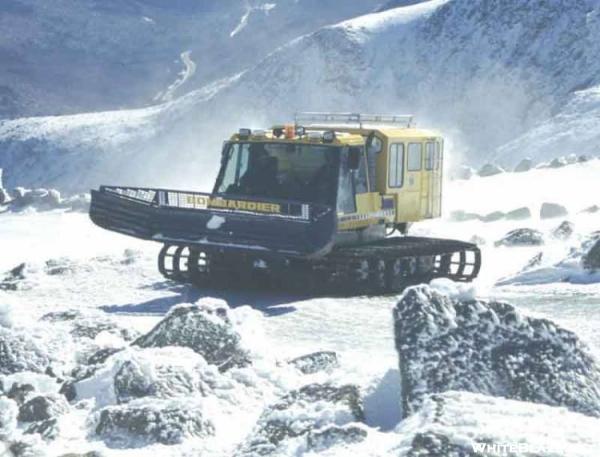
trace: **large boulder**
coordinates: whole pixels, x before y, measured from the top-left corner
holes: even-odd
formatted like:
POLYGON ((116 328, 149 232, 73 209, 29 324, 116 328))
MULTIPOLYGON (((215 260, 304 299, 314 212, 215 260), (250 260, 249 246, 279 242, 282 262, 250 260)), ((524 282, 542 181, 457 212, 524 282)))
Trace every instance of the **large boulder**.
POLYGON ((501 239, 495 242, 495 246, 505 246, 509 247, 528 246, 538 246, 544 244, 544 238, 542 233, 537 230, 526 228, 522 228, 520 229, 516 229, 509 232, 501 239))
POLYGON ((388 452, 380 454, 402 457, 489 457, 493 456, 532 457, 580 456, 594 457, 600 447, 600 437, 596 418, 592 418, 560 408, 463 392, 449 392, 433 395, 424 402, 420 410, 400 423, 396 431, 400 443, 388 452))
POLYGON ((501 167, 495 164, 487 163, 489 164, 485 164, 478 172, 479 177, 487 177, 492 176, 503 173, 506 171, 501 167))
POLYGON ((542 204, 540 211, 540 219, 546 219, 562 217, 569 215, 567 209, 563 206, 559 204, 546 202, 542 204))
POLYGON ((394 310, 395 340, 400 362, 402 410, 405 417, 415 412, 429 394, 453 390, 460 390, 564 407, 589 415, 600 416, 600 368, 576 335, 547 320, 522 316, 510 303, 474 301, 459 302, 426 286, 417 286, 406 290, 394 310))
POLYGON ((123 362, 114 376, 114 389, 117 403, 125 403, 138 398, 149 397, 167 398, 178 397, 189 397, 196 394, 205 395, 210 388, 203 380, 203 375, 208 367, 205 361, 198 355, 188 349, 179 350, 179 354, 171 348, 163 349, 148 349, 132 355, 130 359, 123 362), (182 353, 189 351, 189 354, 182 353))
POLYGON ((523 158, 517 165, 514 170, 514 172, 525 172, 530 170, 533 166, 533 161, 529 158, 523 158))
POLYGON ((367 431, 355 423, 365 420, 361 397, 358 388, 353 385, 336 386, 329 384, 310 384, 288 394, 277 403, 266 409, 261 416, 247 443, 243 445, 237 456, 261 456, 277 454, 282 448, 288 449, 292 446, 298 449, 314 447, 319 450, 342 443, 353 443, 364 440, 367 431))
POLYGON ((69 407, 65 399, 60 395, 39 395, 29 400, 19 407, 18 420, 22 422, 34 422, 48 420, 67 412, 69 407))
POLYGON ((50 358, 46 351, 37 344, 29 335, 22 331, 0 327, 0 374, 6 375, 26 371, 30 371, 38 373, 44 373, 50 363, 50 358))
POLYGON ((133 344, 144 348, 153 347, 178 346, 188 347, 205 358, 207 362, 218 366, 220 371, 226 371, 231 368, 248 366, 250 362, 247 352, 241 347, 240 336, 233 327, 226 314, 226 309, 216 310, 194 305, 177 306, 147 334, 138 338, 133 344))
POLYGON ((133 401, 125 405, 110 406, 103 409, 95 416, 95 433, 103 439, 109 447, 126 448, 142 447, 155 443, 166 445, 178 444, 188 438, 195 437, 206 437, 214 434, 214 425, 204 417, 201 406, 188 401, 169 401, 153 399, 133 401))

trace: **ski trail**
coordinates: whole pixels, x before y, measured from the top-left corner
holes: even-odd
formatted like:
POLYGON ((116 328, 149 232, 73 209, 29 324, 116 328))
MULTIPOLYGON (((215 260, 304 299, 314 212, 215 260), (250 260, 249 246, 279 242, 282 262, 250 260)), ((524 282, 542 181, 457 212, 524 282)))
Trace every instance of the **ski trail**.
POLYGON ((156 101, 160 101, 167 102, 173 100, 176 91, 194 75, 197 67, 195 62, 191 58, 191 49, 180 54, 180 58, 185 68, 178 74, 178 78, 162 93, 157 94, 154 99, 156 101))
POLYGON ((234 37, 242 30, 247 26, 249 17, 252 12, 257 11, 262 11, 267 13, 277 5, 273 3, 266 3, 259 6, 250 6, 248 3, 246 6, 246 11, 242 17, 241 17, 240 21, 236 27, 231 31, 230 36, 232 38, 234 37))

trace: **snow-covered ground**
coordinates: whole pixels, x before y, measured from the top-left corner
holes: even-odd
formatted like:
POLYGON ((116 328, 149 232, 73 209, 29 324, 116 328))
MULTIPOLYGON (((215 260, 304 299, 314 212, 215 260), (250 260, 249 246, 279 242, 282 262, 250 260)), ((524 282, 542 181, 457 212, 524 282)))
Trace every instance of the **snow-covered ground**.
MULTIPOLYGON (((46 313, 78 309, 92 321, 106 319, 133 332, 146 333, 177 305, 222 299, 228 304, 251 346, 260 347, 261 361, 249 372, 219 375, 217 385, 237 385, 243 375, 253 380, 235 388, 227 398, 206 406, 215 418, 217 430, 234 419, 237 433, 218 434, 203 441, 187 440, 179 446, 151 445, 162 455, 181 455, 201 450, 208 456, 228 455, 251 430, 262 408, 273 401, 281 390, 300 386, 306 379, 280 366, 281 362, 313 351, 337 351, 340 367, 331 375, 318 374, 314 379, 356 383, 363 391, 368 438, 352 450, 363 455, 382 456, 400 452, 418 423, 436 409, 435 405, 425 406, 420 414, 400 423, 400 384, 392 315, 398 296, 339 298, 307 298, 286 295, 198 289, 165 281, 156 270, 157 244, 135 240, 99 229, 90 222, 86 214, 55 211, 0 214, 0 271, 6 271, 25 261, 24 279, 17 290, 0 291, 0 322, 32 334, 39 342, 55 350, 65 365, 93 349, 125 346, 122 335, 111 330, 80 341, 39 320, 46 313)), ((484 267, 470 294, 509 301, 526 314, 545 317, 576 333, 600 361, 600 278, 586 285, 542 280, 530 285, 509 284, 500 286, 496 283, 519 273, 533 256, 543 251, 542 267, 552 277, 554 263, 561 260, 591 232, 600 228, 600 212, 586 213, 580 211, 600 202, 600 159, 556 169, 541 169, 445 183, 446 218, 414 225, 414 233, 469 240, 476 234, 482 244, 484 267), (528 206, 533 217, 523 220, 451 222, 448 215, 458 209, 483 215, 496 211, 506 212, 528 206), (509 247, 493 245, 510 230, 525 227, 540 230, 547 241, 543 246, 509 247), (542 202, 563 204, 569 215, 544 221, 538 216, 542 202), (576 231, 568 240, 553 239, 550 234, 564 220, 571 221, 576 231)), ((545 427, 544 414, 560 420, 563 410, 483 397, 455 395, 445 398, 445 420, 460 442, 483 427, 504 443, 513 439, 533 446, 543 441, 533 439, 535 427, 545 427), (518 424, 531 415, 537 423, 525 431, 516 425, 511 433, 502 424, 518 424)), ((110 393, 100 393, 114 372, 100 372, 79 387, 80 405, 60 420, 61 436, 50 444, 51 453, 100 449, 108 455, 137 455, 135 451, 111 450, 89 432, 85 421, 104 402, 110 404, 110 393)), ((588 448, 559 455, 593 456, 588 449, 597 445, 592 430, 600 426, 597 419, 567 413, 578 434, 574 439, 588 448)), ((41 392, 55 392, 58 387, 42 374, 24 379, 41 385, 41 392)), ((336 447, 322 451, 322 455, 348 455, 336 447)), ((196 363, 194 356, 182 354, 181 364, 196 363)), ((4 381, 22 380, 24 375, 13 375, 4 381)), ((556 441, 546 445, 567 446, 569 442, 556 441)), ((157 353, 157 365, 169 353, 157 353)), ((141 351, 136 357, 144 359, 151 356, 141 351)), ((432 433, 447 429, 435 426, 432 433)))

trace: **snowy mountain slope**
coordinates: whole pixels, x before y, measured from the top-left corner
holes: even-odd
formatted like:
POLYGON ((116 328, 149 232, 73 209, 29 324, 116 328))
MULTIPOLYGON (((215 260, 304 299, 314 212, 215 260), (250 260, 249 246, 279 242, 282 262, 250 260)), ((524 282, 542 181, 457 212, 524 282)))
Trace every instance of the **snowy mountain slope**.
MULTIPOLYGON (((0 167, 5 168, 7 185, 54 186, 64 190, 84 190, 101 182, 126 182, 150 185, 190 185, 205 188, 214 174, 220 142, 240 126, 257 127, 291 118, 295 110, 320 110, 378 112, 415 112, 419 125, 436 127, 446 135, 450 158, 455 164, 464 159, 476 164, 492 156, 507 165, 531 153, 541 159, 582 151, 593 153, 597 136, 595 88, 600 82, 600 7, 595 1, 555 0, 534 3, 449 0, 434 0, 355 18, 295 39, 268 55, 240 73, 148 111, 147 135, 109 120, 113 115, 106 115, 106 130, 114 129, 127 144, 114 148, 106 139, 103 126, 74 127, 76 118, 0 121, 0 167), (52 134, 37 136, 38 124, 56 123, 61 126, 52 134), (70 146, 67 137, 75 138, 72 142, 93 144, 92 150, 70 146), (60 167, 61 162, 65 172, 48 175, 45 168, 60 167)), ((251 30, 244 26, 235 36, 251 30)), ((117 112, 115 119, 131 115, 117 112)))
POLYGON ((380 0, 354 1, 275 0, 271 1, 253 0, 181 0, 166 2, 151 0, 137 0, 126 2, 114 0, 56 0, 50 4, 43 0, 3 0, 0 7, 0 118, 69 113, 144 106, 156 99, 179 78, 178 74, 186 68, 182 54, 186 52, 197 67, 194 75, 177 91, 179 95, 216 79, 233 74, 252 64, 256 58, 289 40, 328 24, 369 12, 380 4, 380 0))

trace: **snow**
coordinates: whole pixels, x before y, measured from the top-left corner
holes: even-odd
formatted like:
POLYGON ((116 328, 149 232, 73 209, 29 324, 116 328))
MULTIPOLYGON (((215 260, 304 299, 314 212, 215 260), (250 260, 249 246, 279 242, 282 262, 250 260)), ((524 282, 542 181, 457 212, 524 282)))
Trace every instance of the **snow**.
POLYGON ((207 229, 214 230, 219 229, 226 220, 224 217, 213 215, 206 225, 207 229))

